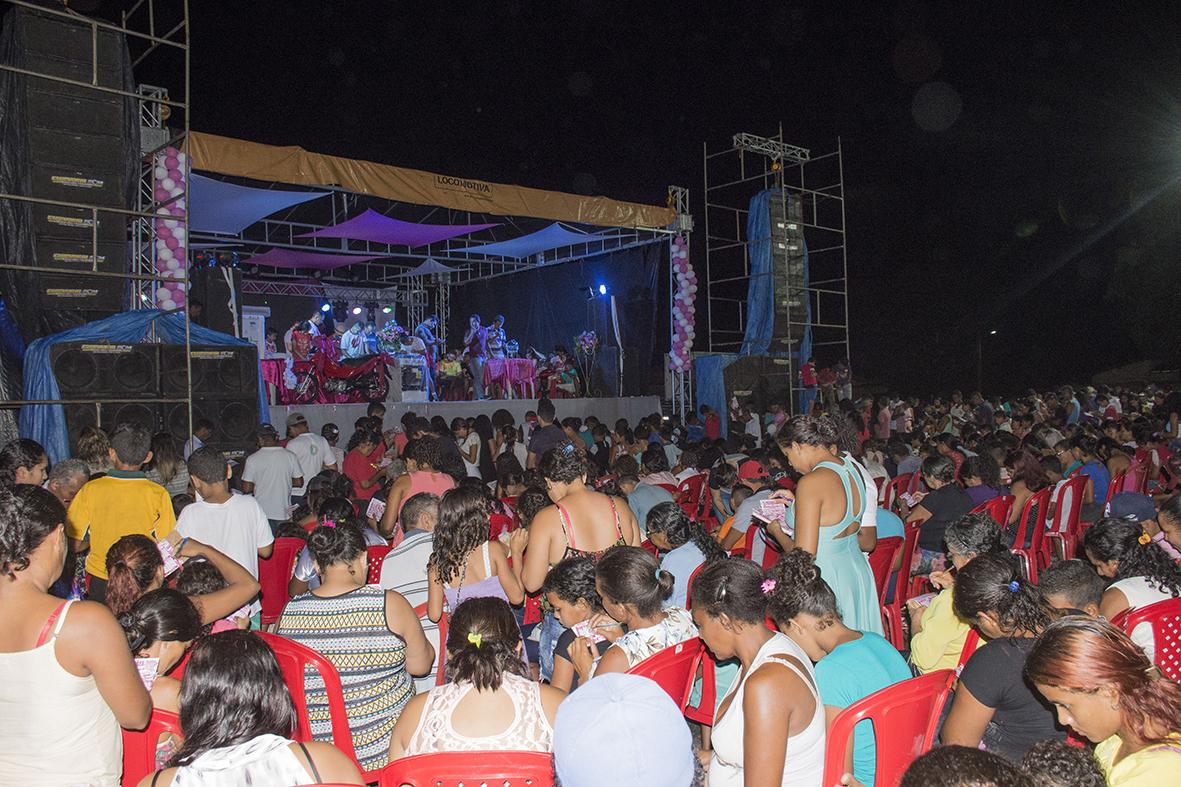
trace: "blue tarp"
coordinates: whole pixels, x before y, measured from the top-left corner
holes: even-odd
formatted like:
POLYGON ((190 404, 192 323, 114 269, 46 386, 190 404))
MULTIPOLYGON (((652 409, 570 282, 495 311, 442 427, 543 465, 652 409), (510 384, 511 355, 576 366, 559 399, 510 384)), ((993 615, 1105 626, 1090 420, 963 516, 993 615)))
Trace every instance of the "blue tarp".
POLYGON ((543 229, 514 239, 465 248, 464 253, 516 258, 526 257, 556 248, 598 240, 605 236, 569 231, 558 223, 554 223, 543 229))
POLYGON ((258 221, 283 209, 325 196, 327 192, 309 191, 285 191, 242 186, 191 173, 189 183, 189 231, 237 234, 258 221))
MULTIPOLYGON (((750 282, 747 301, 747 325, 740 353, 746 355, 767 355, 774 332, 775 300, 771 237, 770 202, 772 198, 790 200, 792 196, 777 189, 766 189, 751 199, 747 222, 747 246, 750 264, 750 282)), ((812 353, 811 299, 806 291, 803 295, 806 325, 798 349, 798 363, 808 360, 812 353)), ((803 247, 803 287, 809 287, 809 261, 806 243, 801 240, 803 247)))
MULTIPOLYGON (((139 310, 120 314, 33 341, 28 347, 24 360, 24 398, 28 400, 51 400, 60 398, 60 391, 50 365, 50 347, 63 342, 89 341, 119 343, 137 343, 143 340, 154 321, 157 335, 163 343, 185 344, 185 321, 182 313, 167 313, 157 310, 139 310)), ((35 439, 44 446, 52 463, 69 457, 69 451, 66 422, 62 405, 50 405, 26 405, 21 408, 19 422, 20 436, 35 439)), ((194 324, 189 327, 191 344, 250 346, 250 342, 194 324)), ((259 365, 259 423, 269 423, 269 410, 265 403, 265 389, 259 365)))
POLYGON ((738 359, 739 355, 729 354, 703 354, 694 356, 694 374, 696 382, 696 402, 698 406, 703 404, 707 405, 719 414, 721 425, 721 436, 726 438, 728 431, 728 405, 723 370, 738 359))

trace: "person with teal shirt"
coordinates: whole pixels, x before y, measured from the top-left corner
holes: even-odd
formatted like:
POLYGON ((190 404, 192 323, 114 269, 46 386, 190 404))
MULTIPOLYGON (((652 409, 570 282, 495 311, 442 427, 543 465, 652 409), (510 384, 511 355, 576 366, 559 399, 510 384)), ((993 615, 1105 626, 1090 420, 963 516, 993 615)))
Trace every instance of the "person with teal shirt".
MULTIPOLYGON (((799 645, 814 663, 818 691, 829 725, 841 710, 875 692, 912 677, 910 669, 898 651, 880 635, 851 629, 842 620, 836 596, 810 554, 797 548, 782 558, 770 569, 764 588, 768 598, 768 612, 779 630, 799 645)), ((876 768, 876 744, 871 720, 863 720, 855 726, 851 744, 845 753, 845 768, 867 787, 873 787, 876 768)))
MULTIPOLYGON (((802 476, 794 493, 776 492, 776 497, 793 498, 785 513, 786 527, 768 526, 768 531, 787 553, 798 547, 810 553, 834 593, 847 625, 853 630, 882 634, 881 610, 874 578, 859 541, 860 516, 865 506, 865 481, 851 460, 837 455, 838 449, 848 448, 849 430, 829 415, 813 416, 791 417, 777 435, 777 440, 792 466, 802 476)), ((865 548, 872 548, 877 535, 872 533, 865 548)))

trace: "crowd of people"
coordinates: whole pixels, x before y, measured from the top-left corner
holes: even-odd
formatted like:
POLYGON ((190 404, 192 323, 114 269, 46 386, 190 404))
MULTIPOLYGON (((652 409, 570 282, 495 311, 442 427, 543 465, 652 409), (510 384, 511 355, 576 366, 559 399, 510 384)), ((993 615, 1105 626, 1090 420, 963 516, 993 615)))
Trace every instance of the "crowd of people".
MULTIPOLYGON (((1127 611, 1181 595, 1181 499, 1174 450, 1181 446, 1181 393, 1068 389, 1005 399, 959 395, 924 402, 880 395, 857 403, 835 388, 793 417, 787 404, 730 403, 728 437, 715 410, 604 424, 591 414, 558 419, 555 404, 543 397, 519 425, 505 409, 449 423, 408 413, 394 426, 375 402, 346 439, 335 423, 314 434, 301 413, 259 429, 257 451, 234 463, 196 434, 184 447, 134 426, 87 430, 74 457, 50 465, 41 445, 24 438, 0 447, 0 612, 11 623, 0 631, 0 783, 115 785, 121 777, 121 732, 145 728, 154 708, 179 714, 181 733, 155 740, 157 769, 142 785, 359 783, 393 761, 420 754, 477 750, 550 752, 561 785, 821 785, 830 725, 844 707, 915 676, 963 665, 931 750, 902 777, 906 785, 1172 784, 1181 765, 1181 688, 1157 669, 1151 627, 1126 632, 1111 623, 1127 611), (309 671, 304 689, 312 740, 296 742, 296 707, 262 627, 259 577, 281 538, 302 540, 274 634, 318 651, 339 673, 352 751, 334 746, 326 682, 309 671), (695 681, 690 704, 715 696, 709 724, 691 723, 657 683, 629 672, 663 650, 701 640, 714 667, 695 681), (1033 576, 1013 554, 1077 503, 1086 527, 1073 559, 1057 559, 1033 576), (933 591, 905 599, 901 640, 884 626, 879 588, 925 584, 933 591), (891 560, 885 570, 912 582, 878 582, 870 562, 915 527, 919 534, 913 561, 891 560), (1003 522, 980 510, 1002 494, 1015 498, 1003 522), (369 565, 373 545, 388 549, 379 567, 369 565)), ((875 729, 863 721, 845 750, 845 785, 878 783, 875 729)))

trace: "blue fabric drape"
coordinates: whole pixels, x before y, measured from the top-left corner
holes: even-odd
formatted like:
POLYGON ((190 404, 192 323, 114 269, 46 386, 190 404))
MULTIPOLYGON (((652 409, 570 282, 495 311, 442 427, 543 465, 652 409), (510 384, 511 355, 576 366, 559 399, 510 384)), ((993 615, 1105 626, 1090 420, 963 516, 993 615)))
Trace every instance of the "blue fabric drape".
MULTIPOLYGON (((157 310, 139 310, 116 315, 33 341, 28 347, 24 360, 24 398, 28 400, 48 400, 60 398, 60 391, 50 364, 50 347, 64 342, 93 341, 116 343, 138 343, 147 335, 150 325, 155 322, 157 336, 166 344, 185 344, 185 321, 182 313, 167 313, 157 310)), ((27 405, 21 408, 19 423, 21 435, 38 441, 44 446, 51 463, 70 457, 64 411, 60 404, 48 405, 27 405)), ((194 324, 189 327, 191 344, 250 346, 250 342, 194 324)), ((262 394, 265 390, 260 365, 258 371, 259 411, 260 423, 269 423, 269 412, 262 394)))
POLYGON ((774 283, 772 273, 771 225, 769 208, 770 200, 777 190, 767 188, 754 196, 750 202, 746 228, 747 248, 750 265, 750 281, 747 300, 747 325, 740 353, 744 355, 764 355, 768 352, 774 329, 774 283))
POLYGON ((4 298, 0 298, 0 346, 2 346, 4 355, 19 363, 26 351, 26 344, 16 324, 4 298))
POLYGON ((723 370, 738 359, 738 354, 703 354, 694 356, 694 374, 696 382, 696 402, 698 406, 705 404, 717 412, 720 418, 722 438, 728 435, 728 405, 723 370))

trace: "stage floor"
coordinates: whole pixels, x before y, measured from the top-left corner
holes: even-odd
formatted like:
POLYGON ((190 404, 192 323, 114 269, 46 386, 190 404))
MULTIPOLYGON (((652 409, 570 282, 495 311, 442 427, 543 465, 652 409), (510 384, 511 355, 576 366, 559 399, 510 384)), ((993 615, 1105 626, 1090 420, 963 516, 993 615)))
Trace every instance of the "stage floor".
MULTIPOLYGON (((449 421, 456 417, 473 417, 483 414, 490 415, 501 407, 512 413, 517 424, 522 424, 526 410, 536 410, 537 399, 500 400, 445 402, 384 402, 387 409, 385 423, 387 429, 398 424, 403 414, 409 411, 426 418, 440 415, 449 421)), ((661 402, 658 396, 637 397, 557 399, 553 400, 559 421, 564 417, 594 415, 610 429, 618 418, 625 418, 633 426, 642 417, 661 411, 661 402)), ((353 431, 354 421, 366 415, 367 403, 353 404, 269 405, 271 421, 282 434, 288 414, 300 412, 307 418, 311 430, 318 434, 325 423, 335 423, 341 431, 341 446, 353 431)))

